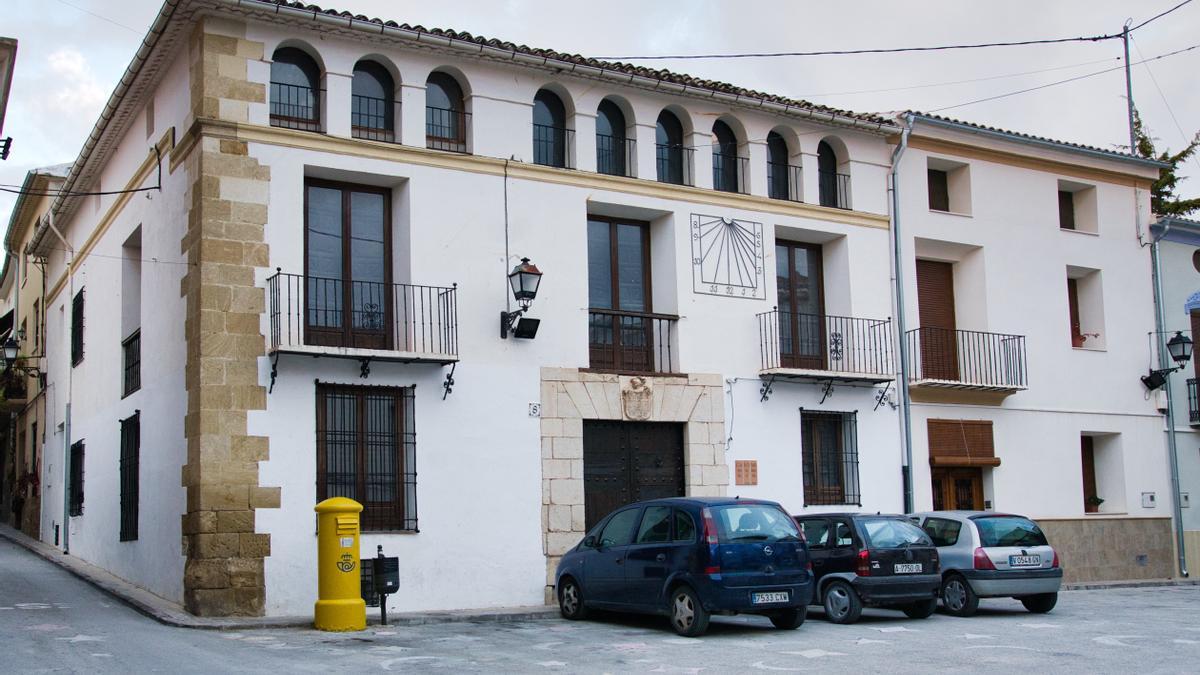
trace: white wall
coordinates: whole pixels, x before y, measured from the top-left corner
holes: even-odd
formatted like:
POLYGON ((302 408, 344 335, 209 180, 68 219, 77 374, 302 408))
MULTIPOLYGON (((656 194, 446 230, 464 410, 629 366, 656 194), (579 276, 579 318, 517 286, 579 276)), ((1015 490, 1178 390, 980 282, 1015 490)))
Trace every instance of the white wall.
MULTIPOLYGON (((1195 360, 1184 369, 1171 375, 1172 400, 1180 477, 1180 490, 1190 494, 1192 506, 1182 510, 1184 528, 1190 530, 1200 529, 1200 428, 1189 425, 1189 406, 1186 383, 1188 379, 1198 378, 1195 360)), ((1185 302, 1190 295, 1200 291, 1200 274, 1193 262, 1193 256, 1198 249, 1194 246, 1163 240, 1160 244, 1160 265, 1163 277, 1162 287, 1165 327, 1170 336, 1175 331, 1182 331, 1196 341, 1197 336, 1191 333, 1190 317, 1184 312, 1185 302)), ((1157 353, 1148 347, 1146 369, 1159 367, 1156 359, 1151 363, 1151 355, 1157 353)), ((1164 507, 1171 506, 1165 502, 1164 507)))

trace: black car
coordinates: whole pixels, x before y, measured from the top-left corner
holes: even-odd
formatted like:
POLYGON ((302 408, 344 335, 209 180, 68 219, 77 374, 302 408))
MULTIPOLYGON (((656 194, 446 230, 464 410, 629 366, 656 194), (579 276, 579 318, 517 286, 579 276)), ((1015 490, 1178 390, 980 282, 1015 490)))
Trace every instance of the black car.
POLYGON ((911 618, 926 618, 935 611, 941 582, 938 552, 926 533, 903 516, 895 515, 839 514, 823 514, 795 517, 805 536, 816 579, 816 590, 813 603, 823 605, 827 618, 835 623, 848 624, 857 621, 864 607, 879 607, 900 609, 911 618))
POLYGON ((759 499, 714 498, 673 498, 644 501, 617 509, 589 531, 581 543, 564 555, 556 571, 556 589, 562 615, 571 620, 584 618, 591 608, 667 615, 676 633, 691 637, 705 632, 712 614, 750 613, 767 616, 780 629, 795 629, 803 623, 814 589, 808 556, 798 527, 778 504, 759 499))

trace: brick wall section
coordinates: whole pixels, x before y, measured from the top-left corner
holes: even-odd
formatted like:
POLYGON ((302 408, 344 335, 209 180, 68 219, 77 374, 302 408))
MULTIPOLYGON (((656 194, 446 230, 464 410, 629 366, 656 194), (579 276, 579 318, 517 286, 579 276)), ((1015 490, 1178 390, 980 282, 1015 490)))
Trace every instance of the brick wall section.
MULTIPOLYGON (((613 374, 588 373, 566 368, 541 368, 542 526, 547 563, 546 604, 554 604, 553 576, 560 558, 571 547, 578 543, 585 533, 584 488, 583 419, 628 420, 622 394, 631 388, 631 377, 613 374)), ((652 397, 647 422, 686 422, 684 438, 685 492, 692 496, 723 496, 729 483, 729 468, 725 458, 724 395, 720 375, 694 374, 685 377, 643 377, 652 397)))
MULTIPOLYGON (((207 133, 199 138, 186 162, 191 182, 187 232, 180 246, 191 265, 180 290, 186 301, 185 333, 187 357, 185 371, 188 405, 185 421, 187 460, 181 475, 187 494, 187 512, 183 517, 184 599, 187 610, 199 616, 263 615, 265 603, 264 558, 270 554, 270 534, 255 532, 255 508, 279 508, 280 489, 259 486, 258 463, 268 458, 268 438, 247 435, 247 412, 266 408, 266 391, 258 382, 258 358, 265 355, 265 341, 260 329, 260 317, 265 308, 264 289, 255 286, 255 268, 268 266, 268 253, 264 238, 270 170, 248 155, 246 142, 207 133)), ((214 119, 246 123, 249 103, 265 101, 265 85, 247 82, 247 60, 263 58, 263 45, 228 35, 228 23, 217 28, 202 22, 190 39, 192 117, 199 121, 214 119)))
POLYGON ((1169 518, 1093 518, 1055 520, 1043 519, 1037 520, 1049 542, 1059 554, 1065 582, 1119 581, 1137 579, 1161 579, 1175 576, 1175 555, 1171 522, 1169 518))

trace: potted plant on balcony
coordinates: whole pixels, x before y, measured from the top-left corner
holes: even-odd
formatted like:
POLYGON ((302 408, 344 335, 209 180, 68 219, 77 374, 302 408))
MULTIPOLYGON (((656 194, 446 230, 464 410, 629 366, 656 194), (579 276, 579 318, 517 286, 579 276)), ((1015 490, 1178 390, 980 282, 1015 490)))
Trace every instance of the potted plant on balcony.
POLYGON ((1095 495, 1091 495, 1085 501, 1085 513, 1094 513, 1098 512, 1099 507, 1105 500, 1095 495))

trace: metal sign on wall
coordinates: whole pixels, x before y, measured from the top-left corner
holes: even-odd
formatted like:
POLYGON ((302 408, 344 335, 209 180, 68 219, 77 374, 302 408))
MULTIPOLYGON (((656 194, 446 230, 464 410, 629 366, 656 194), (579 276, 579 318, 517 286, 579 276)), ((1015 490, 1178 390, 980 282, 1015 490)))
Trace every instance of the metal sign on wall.
POLYGON ((690 228, 693 274, 693 288, 695 293, 735 298, 757 299, 762 300, 766 298, 762 223, 697 214, 692 214, 690 228))

